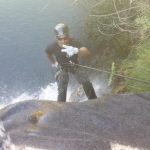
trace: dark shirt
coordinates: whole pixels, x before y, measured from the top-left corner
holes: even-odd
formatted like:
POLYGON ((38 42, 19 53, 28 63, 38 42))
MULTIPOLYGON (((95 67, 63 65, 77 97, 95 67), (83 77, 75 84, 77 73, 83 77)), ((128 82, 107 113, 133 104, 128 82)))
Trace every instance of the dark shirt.
MULTIPOLYGON (((48 44, 46 49, 45 52, 50 55, 54 55, 56 59, 57 62, 62 66, 66 66, 65 63, 67 63, 68 65, 69 61, 70 61, 74 63, 77 63, 78 65, 78 59, 77 61, 78 55, 78 54, 73 55, 73 56, 68 58, 67 55, 67 53, 65 52, 61 52, 62 49, 59 45, 56 40, 52 42, 51 42, 48 44)), ((76 39, 72 38, 70 38, 69 41, 69 46, 71 46, 75 47, 79 49, 82 47, 84 47, 84 46, 81 42, 76 39)))

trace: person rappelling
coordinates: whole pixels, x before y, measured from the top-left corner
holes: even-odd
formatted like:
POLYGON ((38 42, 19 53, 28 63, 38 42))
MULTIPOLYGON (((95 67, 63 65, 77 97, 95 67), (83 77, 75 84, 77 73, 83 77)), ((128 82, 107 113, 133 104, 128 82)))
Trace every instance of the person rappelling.
POLYGON ((66 102, 66 98, 68 82, 69 82, 69 77, 68 73, 72 73, 76 78, 79 84, 81 84, 86 95, 89 100, 97 98, 95 91, 91 82, 90 81, 86 71, 82 68, 78 66, 72 65, 72 63, 79 64, 78 60, 78 56, 86 57, 86 56, 90 55, 90 53, 86 47, 78 40, 69 36, 69 29, 67 25, 62 23, 58 24, 57 24, 54 29, 55 40, 49 43, 45 51, 48 58, 51 62, 52 63, 52 67, 56 67, 57 69, 55 77, 56 83, 57 81, 58 90, 58 94, 57 101, 66 102))

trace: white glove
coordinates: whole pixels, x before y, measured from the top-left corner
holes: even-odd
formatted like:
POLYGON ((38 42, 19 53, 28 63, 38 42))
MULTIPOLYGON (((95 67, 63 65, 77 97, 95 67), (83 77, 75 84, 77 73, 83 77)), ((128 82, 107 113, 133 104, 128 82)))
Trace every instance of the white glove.
POLYGON ((53 65, 52 63, 52 67, 56 67, 57 69, 58 63, 59 62, 55 62, 53 65))
POLYGON ((64 45, 62 46, 66 49, 62 49, 61 52, 66 52, 67 53, 67 57, 69 57, 73 56, 73 55, 78 53, 78 48, 77 48, 70 46, 64 45))

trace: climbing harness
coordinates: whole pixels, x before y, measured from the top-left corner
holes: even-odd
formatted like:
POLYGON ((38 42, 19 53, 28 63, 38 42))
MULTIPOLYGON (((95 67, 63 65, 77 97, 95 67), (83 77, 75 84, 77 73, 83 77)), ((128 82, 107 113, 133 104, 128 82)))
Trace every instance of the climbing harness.
POLYGON ((90 67, 77 64, 70 61, 68 62, 70 63, 62 63, 64 64, 68 65, 67 64, 71 66, 71 67, 78 66, 85 68, 90 69, 97 71, 106 73, 121 77, 126 78, 132 80, 133 80, 147 84, 150 84, 150 82, 143 80, 135 78, 134 78, 127 76, 119 74, 114 73, 107 71, 103 70, 90 67))

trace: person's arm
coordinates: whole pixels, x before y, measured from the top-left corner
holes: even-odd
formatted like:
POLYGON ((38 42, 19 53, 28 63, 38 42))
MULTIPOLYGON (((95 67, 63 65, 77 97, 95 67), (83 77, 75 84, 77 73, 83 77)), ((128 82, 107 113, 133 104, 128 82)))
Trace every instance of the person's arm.
POLYGON ((80 47, 82 48, 78 49, 78 53, 76 54, 80 54, 79 55, 84 57, 90 55, 90 53, 86 47, 80 47))
POLYGON ((56 62, 53 56, 53 55, 48 54, 46 53, 47 56, 50 61, 51 61, 53 67, 54 65, 55 67, 56 62))

